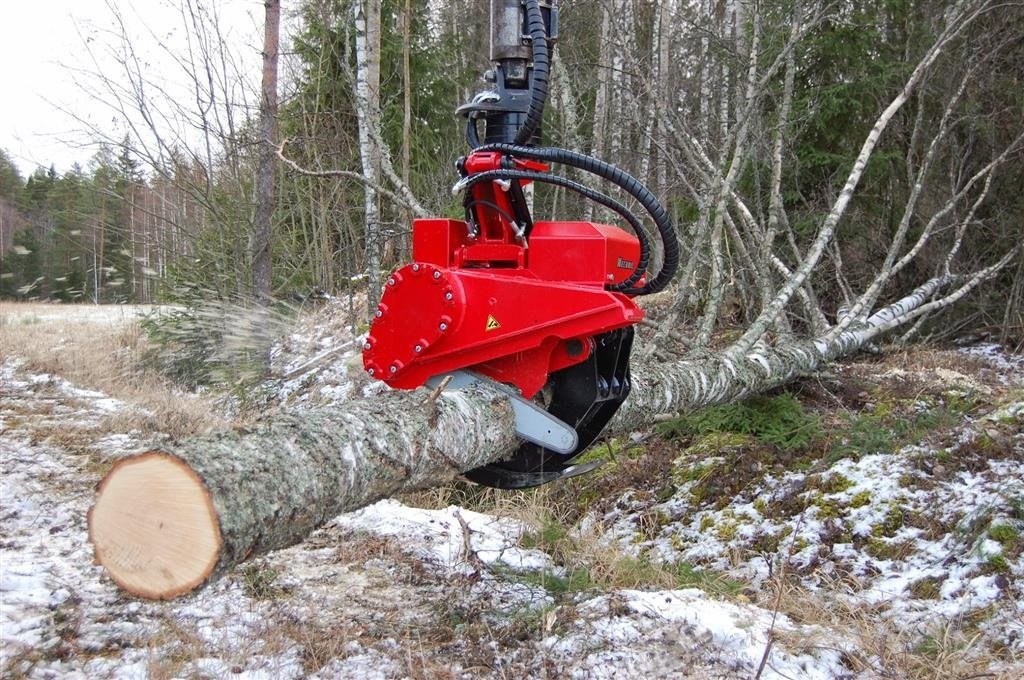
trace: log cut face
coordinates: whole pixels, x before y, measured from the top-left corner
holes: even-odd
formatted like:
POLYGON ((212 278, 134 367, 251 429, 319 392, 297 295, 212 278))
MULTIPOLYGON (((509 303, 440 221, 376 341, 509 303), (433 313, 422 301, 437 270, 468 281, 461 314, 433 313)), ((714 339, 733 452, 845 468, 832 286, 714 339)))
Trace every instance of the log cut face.
POLYGON ((155 451, 150 451, 118 463, 99 486, 98 501, 89 514, 90 539, 94 546, 97 561, 107 566, 108 571, 118 585, 129 592, 149 598, 169 598, 192 590, 207 579, 220 558, 221 538, 218 520, 211 497, 202 481, 190 468, 174 457, 155 451))
POLYGON ((97 559, 120 587, 146 598, 170 598, 192 590, 213 575, 258 554, 295 544, 335 516, 403 491, 437 486, 465 470, 508 456, 516 447, 511 409, 503 395, 482 385, 471 389, 445 392, 433 401, 427 391, 390 392, 327 409, 277 414, 251 429, 176 442, 122 461, 105 476, 88 523, 97 559))

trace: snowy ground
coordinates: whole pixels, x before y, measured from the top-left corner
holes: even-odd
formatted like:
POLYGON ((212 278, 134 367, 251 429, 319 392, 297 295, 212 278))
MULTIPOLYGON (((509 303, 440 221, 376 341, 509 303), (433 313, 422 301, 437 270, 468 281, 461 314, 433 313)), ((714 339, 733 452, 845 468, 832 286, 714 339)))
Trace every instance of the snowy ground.
MULTIPOLYGON (((971 614, 994 672, 1013 678, 1022 650, 1022 561, 1010 533, 992 527, 1024 528, 1012 502, 1022 497, 1021 404, 972 415, 943 449, 925 446, 838 461, 827 469, 770 474, 717 509, 698 508, 686 483, 664 498, 629 491, 583 523, 602 526, 607 541, 623 553, 689 561, 725 572, 746 586, 738 596, 693 589, 563 587, 573 576, 542 541, 528 540, 538 527, 457 507, 424 510, 390 500, 337 518, 298 546, 252 561, 199 592, 166 604, 126 598, 94 565, 86 534, 86 516, 96 483, 111 462, 141 446, 139 434, 115 430, 133 406, 51 375, 35 372, 5 346, 0 364, 0 671, 3 677, 178 678, 696 677, 763 678, 879 677, 888 666, 883 651, 867 648, 855 629, 816 618, 774 613, 770 587, 783 563, 812 597, 872 608, 878 625, 922 626, 971 614), (976 446, 981 436, 1009 444, 1012 455, 983 457, 976 446), (768 511, 803 493, 815 496, 800 515, 768 511), (763 535, 782 536, 766 560, 752 547, 763 535), (847 481, 813 489, 800 481, 840 477, 847 481), (971 469, 951 463, 962 452, 971 469)), ((337 360, 281 383, 281 396, 295 403, 331 401, 353 389, 343 354, 337 360)), ((349 339, 339 330, 302 333, 290 338, 279 358, 285 376, 349 339)), ((1021 378, 1019 363, 997 354, 989 381, 1014 388, 1021 378)))

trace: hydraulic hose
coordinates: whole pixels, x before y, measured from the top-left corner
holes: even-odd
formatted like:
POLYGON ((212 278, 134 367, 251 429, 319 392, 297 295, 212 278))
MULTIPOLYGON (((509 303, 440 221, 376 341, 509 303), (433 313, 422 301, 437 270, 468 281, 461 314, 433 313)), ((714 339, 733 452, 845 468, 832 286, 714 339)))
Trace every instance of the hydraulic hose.
POLYGON ((615 166, 586 155, 559 148, 525 146, 499 143, 482 146, 476 150, 483 152, 493 151, 534 160, 561 164, 583 170, 615 184, 638 201, 650 215, 657 228, 663 247, 664 262, 656 277, 632 294, 645 295, 661 291, 670 283, 677 270, 679 262, 679 247, 675 229, 667 212, 651 191, 635 178, 615 166))
POLYGON ((525 122, 517 132, 514 143, 518 145, 526 144, 540 128, 548 95, 549 61, 548 38, 542 13, 538 0, 526 0, 527 28, 532 42, 533 66, 531 96, 530 105, 525 122))
POLYGON ((646 287, 637 288, 633 287, 645 273, 650 257, 650 237, 646 232, 641 221, 624 205, 615 199, 589 187, 564 177, 541 172, 511 169, 497 169, 467 176, 457 184, 456 191, 468 190, 478 183, 499 180, 533 181, 557 185, 575 192, 615 212, 628 222, 637 236, 640 246, 640 255, 639 260, 632 274, 622 282, 608 286, 609 290, 630 295, 641 295, 646 287))

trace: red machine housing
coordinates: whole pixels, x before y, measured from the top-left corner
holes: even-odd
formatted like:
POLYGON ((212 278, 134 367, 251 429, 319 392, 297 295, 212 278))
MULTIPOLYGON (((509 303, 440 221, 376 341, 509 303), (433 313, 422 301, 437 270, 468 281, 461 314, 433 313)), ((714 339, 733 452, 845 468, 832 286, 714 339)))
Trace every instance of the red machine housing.
POLYGON ((640 322, 644 315, 629 296, 606 290, 604 286, 621 282, 634 273, 641 249, 636 237, 616 227, 588 222, 537 222, 531 230, 527 247, 509 236, 507 225, 498 224, 500 232, 488 234, 488 225, 481 225, 480 233, 471 235, 466 221, 450 219, 423 219, 413 222, 413 262, 395 271, 389 278, 364 348, 363 359, 367 372, 394 387, 409 389, 421 386, 432 376, 468 368, 501 382, 515 384, 528 399, 543 387, 549 373, 586 360, 593 349, 592 336, 640 322))

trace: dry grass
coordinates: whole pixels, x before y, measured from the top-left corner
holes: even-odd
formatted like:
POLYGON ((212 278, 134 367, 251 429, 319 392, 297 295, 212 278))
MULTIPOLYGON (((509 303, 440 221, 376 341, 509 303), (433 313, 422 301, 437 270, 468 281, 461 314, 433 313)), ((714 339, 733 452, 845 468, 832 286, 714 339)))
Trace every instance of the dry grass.
POLYGON ((226 427, 229 423, 219 414, 221 410, 211 397, 181 392, 160 376, 142 367, 140 360, 146 346, 145 338, 133 317, 122 312, 63 306, 0 302, 0 344, 4 354, 24 359, 29 370, 61 377, 78 387, 99 391, 136 407, 109 416, 110 422, 103 424, 113 431, 140 431, 145 434, 162 432, 177 436, 205 433, 226 427))
MULTIPOLYGON (((796 623, 821 627, 829 632, 811 639, 775 630, 772 634, 793 651, 809 651, 814 648, 834 648, 838 642, 846 649, 841 653, 845 663, 854 673, 911 680, 962 680, 966 678, 989 678, 993 680, 1012 680, 1019 677, 1014 671, 995 669, 996 657, 980 643, 976 617, 966 616, 955 620, 939 619, 916 626, 885 620, 880 608, 865 604, 853 604, 838 594, 845 588, 841 581, 812 592, 783 574, 765 584, 761 605, 769 609, 775 606, 796 623)), ((1002 659, 1007 662, 1020 663, 1021 659, 1002 659)))

